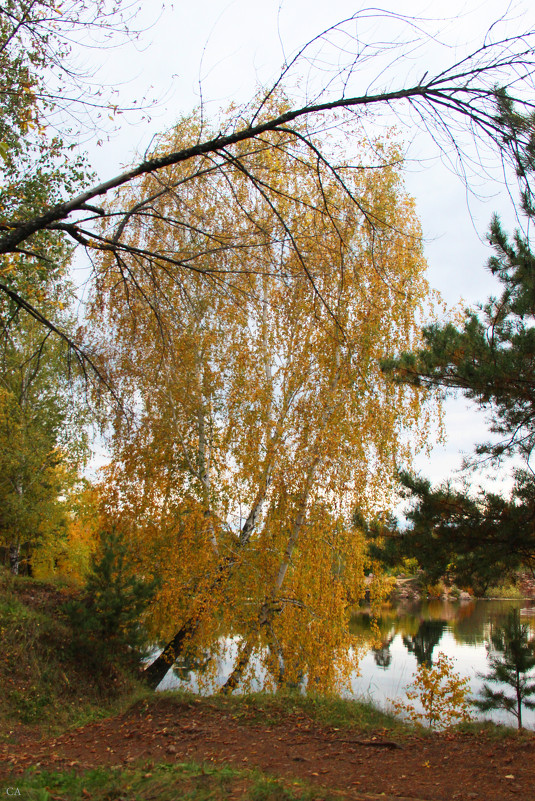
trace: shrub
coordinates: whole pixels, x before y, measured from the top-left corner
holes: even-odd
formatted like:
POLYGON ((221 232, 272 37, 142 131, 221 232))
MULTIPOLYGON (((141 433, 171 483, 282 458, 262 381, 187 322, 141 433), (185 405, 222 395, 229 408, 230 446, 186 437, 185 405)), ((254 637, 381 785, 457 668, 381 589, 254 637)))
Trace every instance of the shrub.
POLYGON ((517 600, 523 598, 522 594, 518 588, 512 584, 504 584, 500 585, 488 587, 485 593, 485 597, 490 598, 517 600))
POLYGON ((436 581, 438 582, 427 584, 425 587, 425 591, 428 596, 432 598, 439 598, 446 593, 446 589, 444 583, 441 581, 436 581))
POLYGON ((443 652, 439 652, 435 665, 430 667, 424 664, 419 665, 415 677, 406 694, 409 703, 400 701, 393 701, 394 710, 399 713, 406 713, 411 720, 418 723, 424 722, 431 729, 446 728, 459 722, 470 721, 469 702, 468 696, 469 692, 468 679, 463 679, 453 669, 454 661, 446 656, 443 652), (418 700, 424 710, 420 712, 412 702, 418 700))

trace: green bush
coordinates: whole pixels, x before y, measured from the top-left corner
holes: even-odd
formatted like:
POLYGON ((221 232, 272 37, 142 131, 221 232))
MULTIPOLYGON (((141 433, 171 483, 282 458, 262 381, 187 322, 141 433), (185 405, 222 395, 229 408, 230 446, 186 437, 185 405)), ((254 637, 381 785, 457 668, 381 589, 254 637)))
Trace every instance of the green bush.
POLYGON ((485 597, 490 598, 495 598, 513 600, 517 600, 523 598, 522 594, 518 588, 511 584, 504 584, 500 585, 488 587, 485 593, 485 597))

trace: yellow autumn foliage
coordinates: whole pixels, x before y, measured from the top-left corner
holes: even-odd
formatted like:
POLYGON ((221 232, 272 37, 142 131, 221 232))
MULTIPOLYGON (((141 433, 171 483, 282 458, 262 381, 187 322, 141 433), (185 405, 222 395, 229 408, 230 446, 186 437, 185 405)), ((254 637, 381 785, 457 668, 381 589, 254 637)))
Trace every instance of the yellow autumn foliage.
POLYGON ((414 681, 406 693, 407 702, 397 700, 392 702, 395 711, 406 714, 412 722, 423 723, 433 729, 444 729, 461 722, 466 722, 471 719, 469 694, 470 690, 468 678, 462 678, 454 669, 454 660, 446 656, 443 652, 439 652, 434 665, 420 664, 417 669, 414 681))
POLYGON ((98 547, 100 522, 99 513, 99 499, 95 490, 88 485, 80 487, 75 486, 70 488, 70 493, 66 491, 67 482, 63 481, 64 491, 67 495, 64 502, 65 510, 62 535, 48 536, 32 554, 32 565, 33 575, 37 578, 46 580, 61 579, 80 587, 84 585, 89 571, 92 557, 98 547))
MULTIPOLYGON (((265 666, 267 685, 301 681, 325 692, 344 682, 358 660, 361 640, 348 632, 350 608, 365 593, 364 576, 369 569, 362 535, 351 523, 354 508, 370 516, 391 507, 397 466, 425 443, 431 415, 420 390, 394 384, 381 373, 381 360, 416 345, 428 293, 418 220, 401 181, 399 148, 391 142, 364 143, 350 164, 342 164, 342 147, 333 142, 336 173, 297 137, 282 130, 239 145, 240 164, 229 151, 174 166, 119 193, 115 202, 118 223, 131 248, 117 261, 102 253, 92 311, 93 333, 111 367, 129 418, 110 410, 112 460, 102 478, 103 513, 130 536, 143 575, 158 573, 164 579, 150 613, 153 636, 166 639, 189 621, 196 621, 185 648, 191 656, 221 653, 231 641, 245 647, 243 678, 251 653, 265 666)), ((204 123, 196 113, 159 142, 160 153, 195 140, 204 123)))

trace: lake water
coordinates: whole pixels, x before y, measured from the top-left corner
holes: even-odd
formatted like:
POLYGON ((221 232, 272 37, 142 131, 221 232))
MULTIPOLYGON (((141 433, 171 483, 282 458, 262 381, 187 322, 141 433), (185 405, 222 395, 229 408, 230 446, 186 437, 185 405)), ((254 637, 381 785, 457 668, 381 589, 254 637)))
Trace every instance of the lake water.
MULTIPOLYGON (((378 620, 383 647, 371 649, 360 663, 360 675, 352 678, 351 696, 369 698, 376 704, 388 708, 389 699, 404 698, 406 687, 411 681, 419 663, 435 663, 439 651, 455 661, 454 670, 469 680, 472 696, 477 696, 484 681, 476 673, 488 673, 488 646, 491 632, 504 622, 512 609, 519 609, 522 622, 528 625, 531 637, 535 638, 535 601, 517 601, 479 600, 460 603, 437 601, 401 604, 396 607, 384 609, 378 620)), ((481 719, 485 717, 514 726, 517 719, 504 711, 476 715, 481 719)), ((370 626, 370 617, 364 613, 352 618, 351 627, 356 634, 370 626)), ((526 727, 535 728, 535 711, 523 709, 523 722, 526 727)))
MULTIPOLYGON (((504 622, 511 609, 520 609, 521 621, 530 627, 530 637, 535 638, 535 601, 478 601, 456 603, 444 601, 405 602, 395 606, 385 606, 377 619, 381 642, 367 653, 360 663, 359 674, 352 674, 351 691, 343 694, 348 697, 370 700, 378 706, 388 710, 391 699, 402 699, 418 665, 422 663, 433 664, 441 651, 455 660, 454 668, 460 675, 469 679, 472 695, 477 695, 483 682, 476 674, 488 672, 488 646, 491 631, 504 622)), ((185 674, 174 668, 161 684, 159 689, 183 688, 198 691, 199 687, 194 669, 185 674)), ((231 671, 240 638, 226 638, 227 651, 217 664, 216 686, 222 685, 231 671)), ((352 633, 366 635, 371 631, 371 616, 366 610, 357 612, 351 619, 350 628, 352 633)), ((513 726, 517 723, 513 716, 503 711, 476 715, 513 726)), ((535 729, 535 711, 523 710, 523 723, 528 728, 535 729)), ((258 667, 258 676, 251 689, 260 689, 263 681, 262 671, 258 667)))

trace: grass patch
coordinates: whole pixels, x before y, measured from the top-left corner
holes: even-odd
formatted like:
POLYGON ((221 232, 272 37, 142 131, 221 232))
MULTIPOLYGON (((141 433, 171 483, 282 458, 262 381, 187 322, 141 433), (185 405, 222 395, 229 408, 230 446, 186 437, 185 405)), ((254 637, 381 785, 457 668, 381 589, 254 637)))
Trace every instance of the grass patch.
POLYGON ((182 763, 153 765, 125 770, 101 768, 78 774, 74 772, 30 772, 21 777, 14 778, 0 787, 0 794, 8 788, 19 788, 21 801, 84 801, 88 798, 98 801, 110 801, 120 799, 131 801, 217 801, 228 801, 229 796, 250 801, 327 801, 335 796, 301 781, 291 781, 269 776, 258 770, 241 770, 226 766, 217 766, 207 763, 188 762, 182 763))
POLYGON ((267 725, 278 725, 290 716, 295 717, 306 717, 314 722, 324 726, 338 728, 353 728, 364 732, 383 730, 401 734, 413 731, 413 727, 394 715, 381 711, 368 702, 344 699, 332 696, 305 695, 295 692, 280 692, 275 695, 266 693, 253 693, 245 695, 225 696, 216 695, 203 698, 190 693, 173 691, 164 693, 158 693, 154 700, 163 698, 172 703, 202 704, 226 711, 234 717, 244 722, 250 721, 267 725))
POLYGON ((479 736, 483 736, 491 740, 507 740, 516 739, 533 741, 535 734, 533 731, 525 728, 519 731, 517 727, 486 720, 484 721, 472 721, 458 724, 453 731, 468 735, 479 736))
POLYGON ((0 699, 0 720, 3 730, 18 724, 38 725, 44 733, 54 733, 73 725, 78 725, 119 710, 135 695, 138 686, 133 675, 121 667, 92 658, 92 643, 82 647, 66 616, 62 612, 62 605, 72 594, 72 590, 25 577, 12 577, 2 571, 0 575, 0 634, 2 641, 2 652, 0 656, 0 683, 3 689, 0 699))

